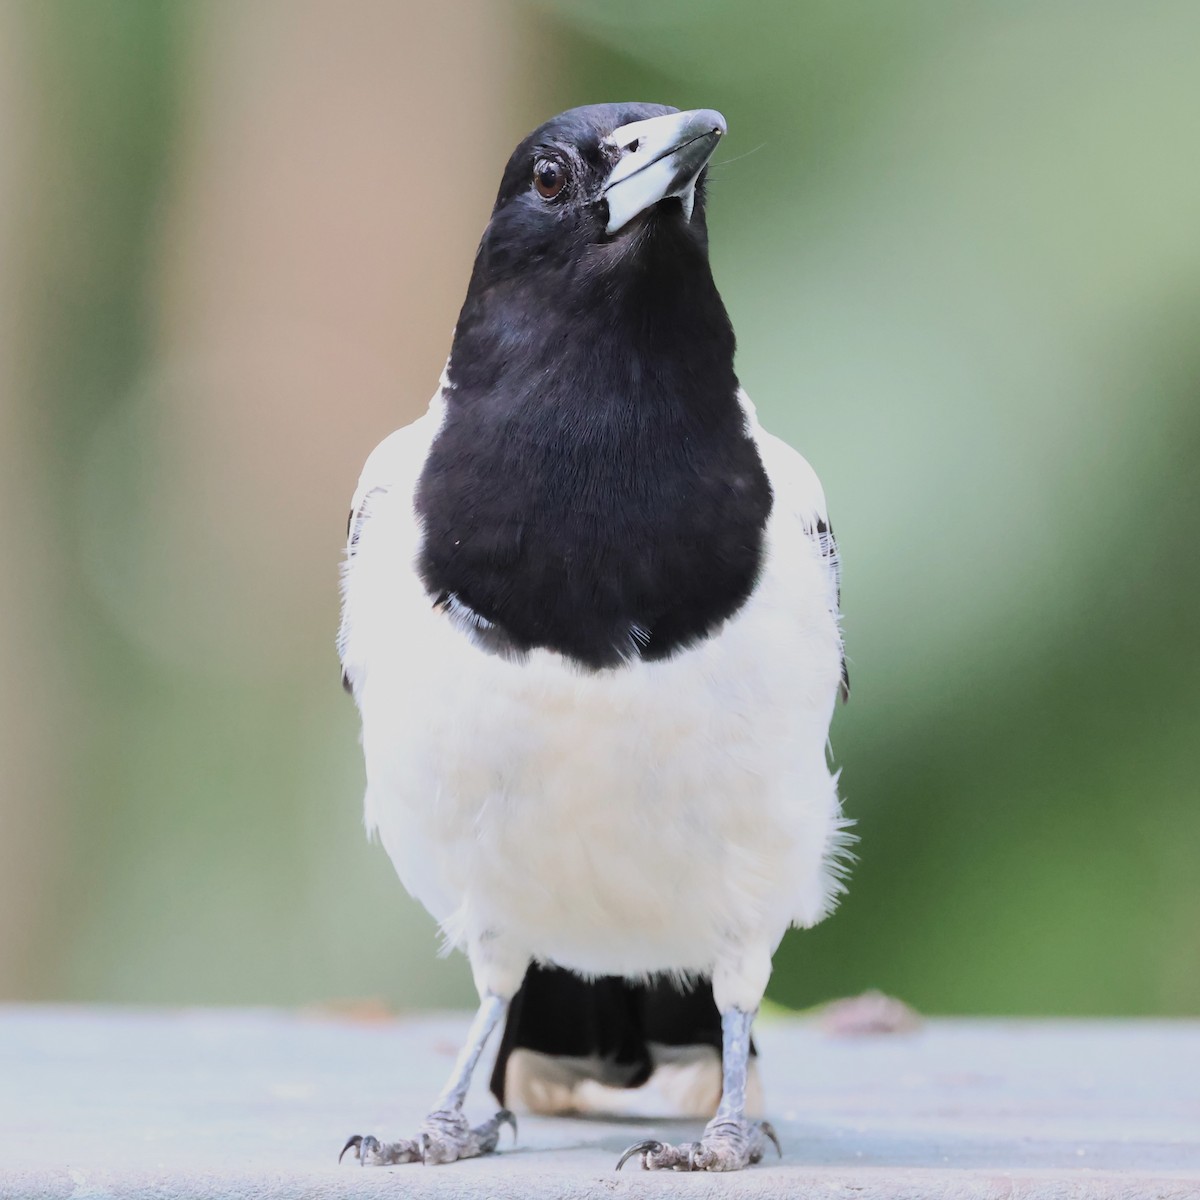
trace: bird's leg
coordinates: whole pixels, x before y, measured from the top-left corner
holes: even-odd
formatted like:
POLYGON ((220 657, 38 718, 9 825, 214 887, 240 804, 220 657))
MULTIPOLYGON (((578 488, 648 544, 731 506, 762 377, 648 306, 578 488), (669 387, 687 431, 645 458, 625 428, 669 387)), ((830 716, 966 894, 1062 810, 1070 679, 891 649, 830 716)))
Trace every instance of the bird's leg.
POLYGON ((415 1138, 384 1144, 372 1135, 356 1135, 348 1140, 342 1151, 342 1156, 352 1148, 361 1165, 391 1165, 419 1161, 428 1164, 439 1164, 490 1153, 497 1147, 501 1125, 508 1123, 516 1131, 516 1120, 508 1110, 503 1109, 479 1126, 471 1127, 462 1110, 473 1072, 489 1036, 507 1011, 509 1000, 490 992, 485 994, 448 1082, 431 1113, 427 1116, 415 1138))
POLYGON ((754 1013, 735 1008, 722 1012, 723 1073, 722 1097, 716 1115, 707 1125, 700 1141, 675 1145, 652 1140, 635 1144, 624 1152, 617 1164, 618 1171, 629 1158, 640 1155, 643 1167, 650 1170, 667 1169, 686 1171, 733 1171, 761 1161, 768 1143, 773 1143, 777 1152, 782 1152, 774 1129, 766 1121, 750 1121, 745 1117, 746 1088, 750 1047, 750 1030, 754 1013))

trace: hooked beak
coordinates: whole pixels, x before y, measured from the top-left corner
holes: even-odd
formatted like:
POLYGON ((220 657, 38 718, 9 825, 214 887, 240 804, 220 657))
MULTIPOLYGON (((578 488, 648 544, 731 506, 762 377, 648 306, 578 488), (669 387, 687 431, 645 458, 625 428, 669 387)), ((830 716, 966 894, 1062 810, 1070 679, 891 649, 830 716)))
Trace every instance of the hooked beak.
POLYGON ((690 110, 631 123, 616 129, 606 141, 622 150, 622 156, 607 179, 601 193, 607 201, 609 214, 607 233, 616 233, 636 216, 661 200, 671 197, 680 198, 686 220, 691 220, 696 179, 708 162, 727 126, 723 116, 715 110, 690 110))

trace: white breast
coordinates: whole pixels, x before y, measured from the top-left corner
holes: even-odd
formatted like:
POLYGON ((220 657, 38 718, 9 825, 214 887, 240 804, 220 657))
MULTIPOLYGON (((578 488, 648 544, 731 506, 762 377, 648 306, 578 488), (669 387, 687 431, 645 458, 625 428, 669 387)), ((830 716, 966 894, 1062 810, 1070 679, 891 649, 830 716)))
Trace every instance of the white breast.
POLYGON ((456 945, 490 930, 531 955, 585 972, 621 974, 710 970, 722 947, 750 939, 777 942, 789 924, 811 925, 827 912, 838 889, 837 855, 843 823, 824 749, 840 674, 840 636, 830 604, 829 569, 803 518, 804 507, 820 503, 820 488, 805 461, 776 439, 758 438, 776 495, 762 579, 749 601, 716 635, 668 660, 586 674, 548 650, 512 662, 480 650, 448 613, 435 609, 412 568, 421 535, 412 507, 413 486, 439 418, 432 414, 382 445, 359 488, 366 507, 346 579, 341 652, 361 710, 367 775, 366 821, 380 836, 405 886, 430 910, 456 945))

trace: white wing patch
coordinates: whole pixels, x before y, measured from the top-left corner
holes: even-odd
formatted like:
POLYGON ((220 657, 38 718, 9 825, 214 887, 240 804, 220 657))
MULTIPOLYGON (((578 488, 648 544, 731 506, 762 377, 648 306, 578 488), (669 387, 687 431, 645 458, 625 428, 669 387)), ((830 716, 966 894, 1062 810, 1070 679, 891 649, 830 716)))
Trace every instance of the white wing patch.
MULTIPOLYGON (((825 497, 819 478, 807 460, 788 444, 765 430, 758 421, 755 407, 745 391, 740 389, 738 397, 745 416, 747 428, 757 445, 775 496, 775 503, 783 506, 798 519, 807 535, 814 541, 827 568, 828 586, 827 607, 840 627, 841 568, 837 545, 828 517, 825 497)), ((848 669, 843 649, 840 694, 843 701, 848 700, 850 692, 848 669)))
POLYGON ((444 419, 444 393, 448 385, 443 371, 442 385, 434 396, 426 413, 411 424, 393 432, 372 451, 363 467, 352 501, 348 523, 346 553, 341 572, 342 613, 337 640, 337 649, 342 668, 343 687, 353 694, 363 665, 355 661, 351 648, 354 607, 351 584, 359 548, 368 528, 373 510, 394 490, 401 489, 411 497, 421 473, 431 445, 444 419))

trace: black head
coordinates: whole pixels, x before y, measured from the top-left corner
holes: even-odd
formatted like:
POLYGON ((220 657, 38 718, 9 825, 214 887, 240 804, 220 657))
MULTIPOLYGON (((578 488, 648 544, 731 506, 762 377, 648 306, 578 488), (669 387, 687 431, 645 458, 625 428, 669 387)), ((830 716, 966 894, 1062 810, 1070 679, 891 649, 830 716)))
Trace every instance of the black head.
POLYGON ((595 271, 617 266, 651 233, 672 235, 678 252, 706 253, 704 178, 706 164, 726 126, 716 112, 681 113, 667 106, 637 103, 595 105, 573 109, 552 118, 524 139, 509 158, 482 246, 480 267, 492 281, 514 269, 526 270, 538 259, 550 267, 573 263, 595 271))
POLYGON ((490 371, 473 382, 493 388, 510 366, 527 378, 546 353, 556 355, 559 339, 587 329, 593 339, 603 328, 617 334, 627 351, 670 352, 660 337, 668 320, 689 328, 689 341, 708 345, 732 366, 732 331, 710 273, 705 212, 705 179, 708 160, 726 129, 724 118, 713 110, 680 111, 669 106, 639 103, 613 103, 574 108, 554 117, 522 140, 508 161, 489 222, 480 243, 451 358, 451 380, 458 386, 471 387, 464 368, 490 371), (639 346, 641 332, 654 344, 639 346))

